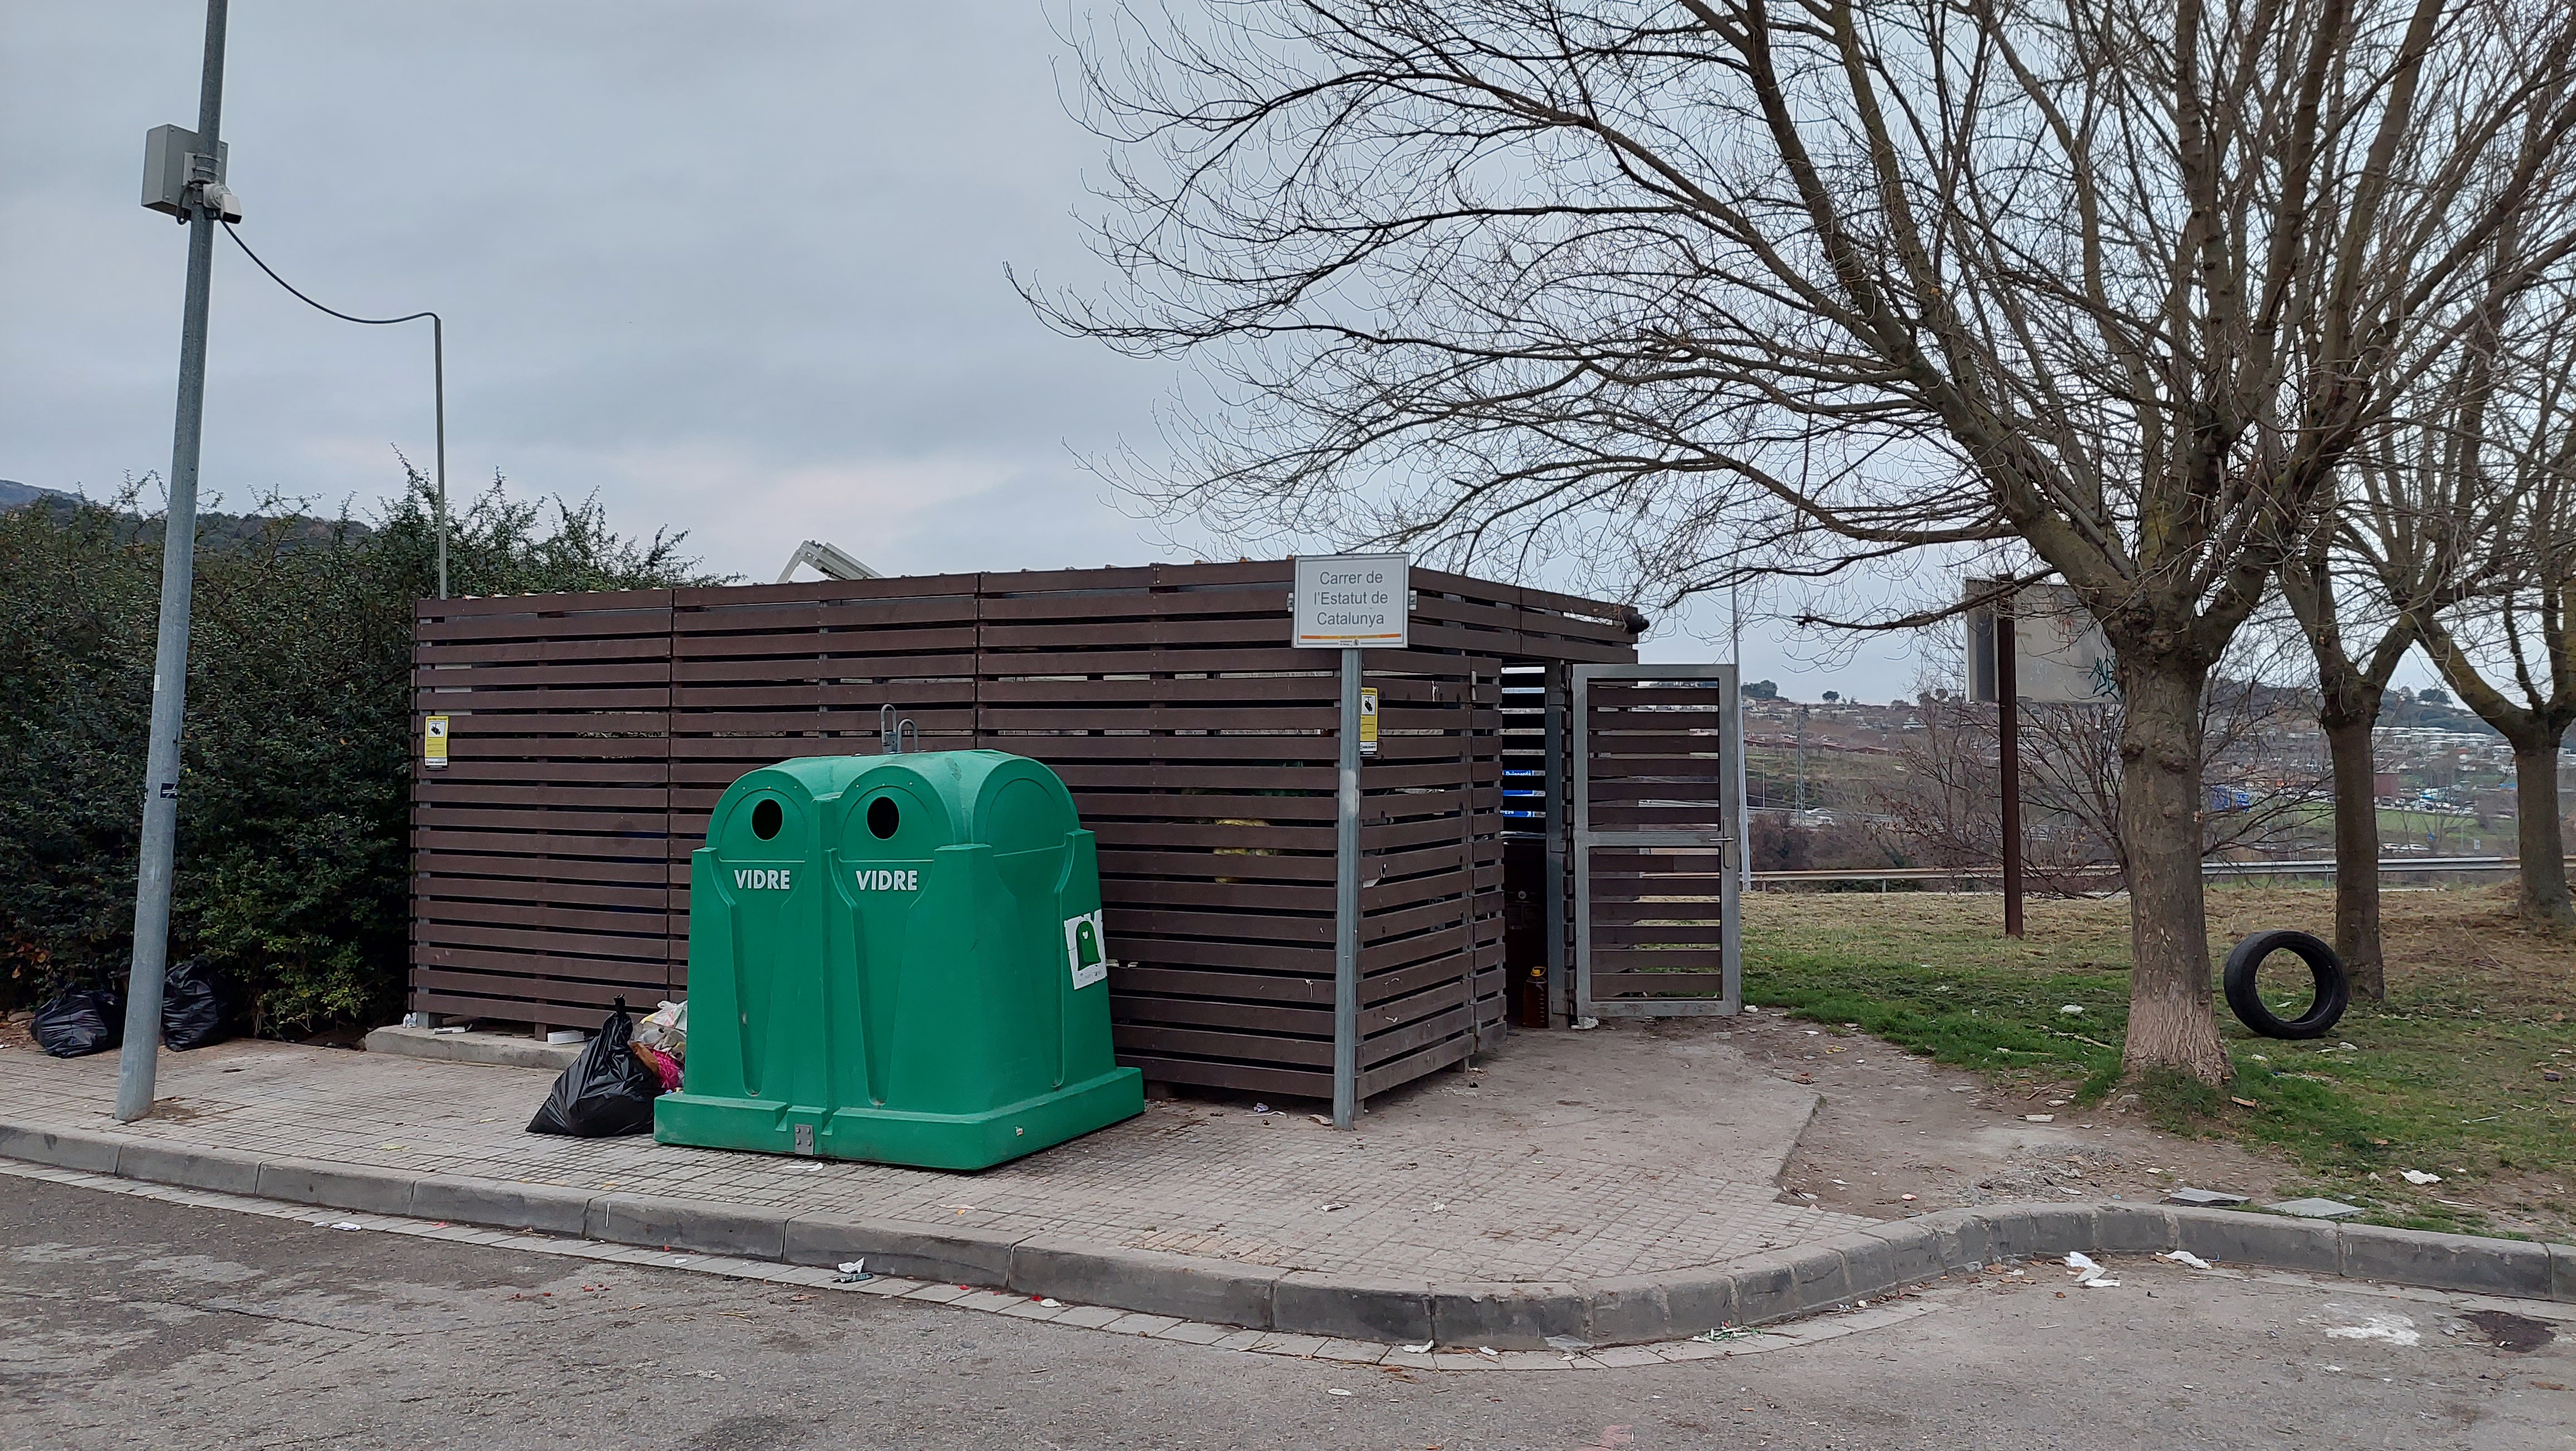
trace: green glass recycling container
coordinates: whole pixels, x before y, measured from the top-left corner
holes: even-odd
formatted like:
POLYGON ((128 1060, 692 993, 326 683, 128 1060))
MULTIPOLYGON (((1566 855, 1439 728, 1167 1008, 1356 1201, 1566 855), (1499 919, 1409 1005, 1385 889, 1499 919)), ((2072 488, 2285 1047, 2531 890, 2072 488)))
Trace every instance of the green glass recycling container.
POLYGON ((792 759, 746 773, 719 800, 691 871, 688 983, 690 1034, 682 1088, 657 1100, 654 1135, 661 1142, 961 1170, 986 1168, 1142 1113, 1142 1074, 1114 1063, 1095 844, 1062 782, 1043 764, 1001 752, 979 750, 792 759))

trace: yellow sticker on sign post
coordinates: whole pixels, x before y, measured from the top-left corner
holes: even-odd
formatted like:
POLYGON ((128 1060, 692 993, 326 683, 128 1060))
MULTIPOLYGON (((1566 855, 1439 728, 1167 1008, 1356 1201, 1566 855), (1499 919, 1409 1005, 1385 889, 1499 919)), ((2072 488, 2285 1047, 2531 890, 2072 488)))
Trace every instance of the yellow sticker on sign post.
POLYGON ((1373 756, 1379 753, 1379 690, 1375 687, 1363 687, 1360 693, 1359 720, 1359 749, 1362 756, 1373 756))

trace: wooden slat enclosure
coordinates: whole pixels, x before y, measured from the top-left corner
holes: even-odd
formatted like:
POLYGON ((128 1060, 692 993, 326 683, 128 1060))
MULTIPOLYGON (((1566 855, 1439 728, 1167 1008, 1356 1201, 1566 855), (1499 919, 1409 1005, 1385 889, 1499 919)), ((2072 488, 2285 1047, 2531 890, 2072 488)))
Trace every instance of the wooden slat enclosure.
MULTIPOLYGON (((450 716, 450 766, 415 770, 411 1008, 546 1026, 590 1026, 615 996, 638 1006, 685 993, 689 862, 719 794, 744 771, 788 756, 878 752, 882 706, 917 723, 920 749, 998 748, 1043 761, 1062 775, 1099 843, 1119 1057, 1156 1079, 1319 1098, 1331 1094, 1337 654, 1287 647, 1290 563, 1277 561, 420 602, 414 680, 419 711, 450 716)), ((1493 1043, 1504 1030, 1504 675, 1634 660, 1632 618, 1622 607, 1415 569, 1414 648, 1368 654, 1368 680, 1381 690, 1381 752, 1364 770, 1361 1095, 1379 1093, 1493 1043)))

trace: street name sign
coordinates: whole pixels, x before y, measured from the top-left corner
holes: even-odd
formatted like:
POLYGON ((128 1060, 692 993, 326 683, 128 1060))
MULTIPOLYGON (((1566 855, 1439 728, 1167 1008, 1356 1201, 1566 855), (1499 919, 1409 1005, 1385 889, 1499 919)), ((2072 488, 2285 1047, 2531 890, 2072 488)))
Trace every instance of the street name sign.
POLYGON ((1292 644, 1299 648, 1338 649, 1372 648, 1401 649, 1409 647, 1410 595, 1409 557, 1399 554, 1300 556, 1294 560, 1294 592, 1292 600, 1292 644))

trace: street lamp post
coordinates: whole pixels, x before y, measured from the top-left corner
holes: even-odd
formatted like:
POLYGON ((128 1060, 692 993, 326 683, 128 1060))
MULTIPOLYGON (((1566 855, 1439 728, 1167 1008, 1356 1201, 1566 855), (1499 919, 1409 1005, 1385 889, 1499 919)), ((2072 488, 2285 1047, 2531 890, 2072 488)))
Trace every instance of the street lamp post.
POLYGON ((214 230, 231 204, 222 187, 222 153, 219 138, 227 0, 208 0, 198 126, 186 158, 185 215, 190 231, 181 351, 143 806, 133 946, 115 1117, 125 1123, 149 1113, 153 1100, 159 1046, 181 772, 180 752, 190 632, 196 499, 214 230))

